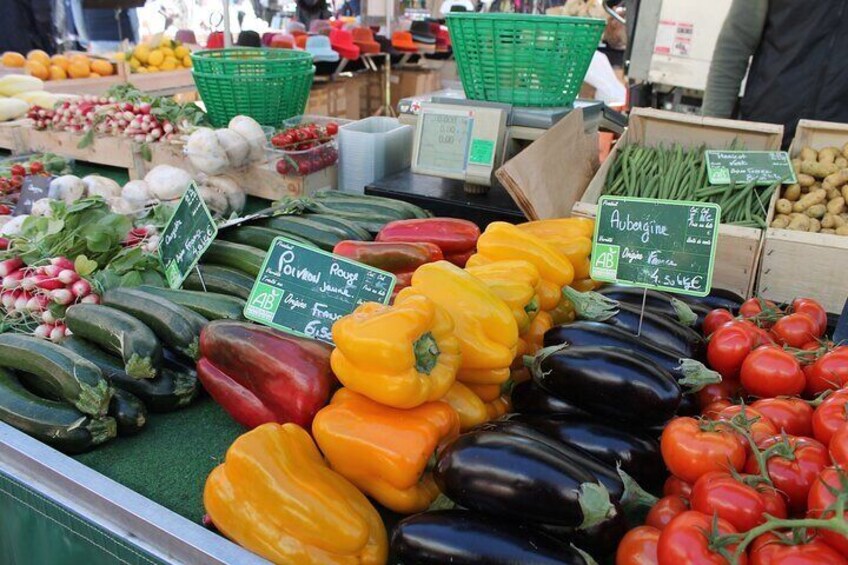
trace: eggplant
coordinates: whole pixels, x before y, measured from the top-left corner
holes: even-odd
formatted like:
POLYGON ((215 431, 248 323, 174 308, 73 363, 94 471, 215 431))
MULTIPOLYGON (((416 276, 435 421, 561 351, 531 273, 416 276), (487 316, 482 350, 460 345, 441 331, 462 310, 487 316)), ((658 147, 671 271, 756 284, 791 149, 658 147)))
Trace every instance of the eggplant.
POLYGON ((424 512, 407 518, 398 523, 391 536, 391 562, 407 565, 517 565, 587 565, 587 561, 569 545, 569 540, 559 540, 523 524, 462 510, 440 510, 424 512))
POLYGON ((641 340, 664 349, 681 357, 695 359, 702 359, 705 352, 705 342, 697 332, 662 315, 646 310, 642 312, 641 308, 611 300, 596 292, 580 293, 566 286, 562 292, 574 305, 578 318, 602 322, 627 332, 641 340))
POLYGON ((527 380, 514 386, 511 392, 512 407, 515 412, 533 414, 550 414, 588 417, 587 413, 581 409, 548 393, 531 380, 527 380))
POLYGON ((639 432, 623 430, 619 427, 595 421, 591 419, 565 416, 511 415, 510 420, 524 423, 553 439, 581 450, 613 469, 618 465, 642 486, 653 493, 661 492, 667 473, 660 451, 659 443, 650 436, 639 432))
POLYGON ((628 521, 624 512, 618 512, 613 518, 601 524, 584 529, 576 528, 577 529, 555 526, 541 525, 539 529, 557 539, 567 539, 582 550, 586 551, 595 558, 604 562, 615 553, 621 540, 628 531, 628 521))
POLYGON ((685 393, 682 396, 681 402, 677 410, 677 416, 687 416, 694 417, 700 414, 700 407, 696 395, 685 393))
POLYGON ((620 477, 615 469, 615 463, 609 464, 584 450, 571 444, 566 443, 541 431, 526 423, 517 419, 503 419, 479 425, 476 429, 522 436, 546 444, 559 451, 560 455, 570 460, 590 473, 594 478, 593 482, 599 482, 608 492, 611 500, 616 502, 620 501, 624 493, 624 486, 620 477))
POLYGON ((721 382, 721 376, 716 372, 709 369, 699 362, 692 359, 683 359, 678 355, 663 348, 641 340, 634 335, 617 327, 602 322, 580 321, 551 328, 544 334, 544 345, 547 347, 565 344, 572 346, 607 346, 634 351, 648 358, 670 373, 682 385, 686 385, 688 391, 696 391, 708 384, 721 382))
POLYGON ((644 300, 645 307, 653 312, 668 317, 674 321, 693 328, 699 332, 705 317, 711 309, 701 304, 689 303, 670 294, 653 290, 619 285, 607 285, 597 290, 597 292, 611 299, 621 303, 626 303, 641 309, 644 300))
POLYGON ((585 517, 582 506, 591 497, 584 497, 581 488, 599 488, 593 475, 571 459, 549 441, 543 441, 530 437, 487 430, 476 430, 461 435, 439 453, 433 472, 435 481, 441 491, 456 504, 474 511, 522 521, 574 527, 582 526, 585 517))
POLYGON ((597 416, 648 427, 655 424, 660 424, 673 417, 681 401, 681 389, 671 374, 648 358, 636 352, 613 347, 597 346, 554 346, 540 351, 533 360, 531 370, 533 380, 548 392, 597 416))
POLYGON ((701 297, 682 295, 680 298, 690 304, 695 304, 703 306, 709 309, 724 308, 729 310, 736 316, 745 299, 741 296, 732 291, 725 289, 713 287, 707 296, 701 297))

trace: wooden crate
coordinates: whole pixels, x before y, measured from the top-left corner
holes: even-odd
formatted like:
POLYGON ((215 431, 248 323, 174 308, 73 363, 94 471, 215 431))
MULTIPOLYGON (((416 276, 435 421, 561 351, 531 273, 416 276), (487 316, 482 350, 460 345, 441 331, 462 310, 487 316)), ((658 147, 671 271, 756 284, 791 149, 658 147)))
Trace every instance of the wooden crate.
MULTIPOLYGON (((848 236, 801 232, 770 228, 766 230, 758 283, 758 294, 777 302, 790 302, 797 297, 810 297, 819 300, 830 313, 840 313, 848 296, 845 269, 848 264, 848 236)), ((801 148, 807 146, 818 149, 830 146, 842 147, 848 140, 848 124, 825 122, 809 120, 801 120, 790 148, 790 155, 795 158, 800 152, 801 148)))
POLYGON ((121 64, 124 80, 144 92, 156 96, 172 96, 179 93, 196 91, 196 86, 193 78, 191 69, 180 69, 169 71, 163 71, 155 73, 132 73, 127 62, 121 64))
POLYGON ((274 168, 274 163, 252 165, 247 171, 234 175, 234 179, 250 195, 274 201, 287 197, 298 197, 307 196, 319 190, 326 189, 336 189, 338 174, 336 164, 305 176, 288 176, 280 175, 274 168))
MULTIPOLYGON (((638 143, 649 146, 679 144, 688 147, 706 146, 716 148, 726 147, 735 139, 741 142, 748 150, 780 150, 783 126, 759 123, 701 117, 645 108, 635 108, 630 115, 628 129, 615 146, 590 183, 582 197, 572 208, 575 215, 594 218, 596 214, 597 202, 602 193, 607 175, 615 158, 624 145, 638 143)), ((763 230, 729 225, 720 225, 713 286, 730 290, 747 297, 753 292, 763 240, 763 230)), ((769 221, 778 195, 775 193, 770 204, 769 221)))
POLYGON ((31 124, 30 120, 24 118, 22 119, 0 123, 0 149, 8 150, 14 153, 19 153, 26 150, 25 144, 22 135, 23 128, 31 124))

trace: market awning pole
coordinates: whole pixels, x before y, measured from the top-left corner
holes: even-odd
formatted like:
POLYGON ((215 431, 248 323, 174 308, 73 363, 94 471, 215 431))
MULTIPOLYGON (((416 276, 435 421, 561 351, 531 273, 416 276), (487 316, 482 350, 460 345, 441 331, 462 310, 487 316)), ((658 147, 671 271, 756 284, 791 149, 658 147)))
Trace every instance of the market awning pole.
POLYGON ((222 0, 223 8, 224 38, 224 44, 225 48, 232 48, 232 43, 230 27, 229 0, 222 0))

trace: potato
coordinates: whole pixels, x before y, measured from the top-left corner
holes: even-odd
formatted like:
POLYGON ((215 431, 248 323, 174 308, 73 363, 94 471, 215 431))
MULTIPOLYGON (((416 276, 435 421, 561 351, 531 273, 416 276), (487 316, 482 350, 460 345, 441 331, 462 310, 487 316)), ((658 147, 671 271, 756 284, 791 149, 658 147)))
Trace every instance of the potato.
POLYGON ((836 158, 835 163, 835 164, 841 168, 844 168, 848 167, 848 160, 844 157, 841 156, 836 158))
POLYGON ((801 194, 801 186, 797 184, 793 184, 788 186, 784 189, 783 198, 792 202, 796 201, 800 198, 801 194))
POLYGON ((811 206, 821 204, 826 199, 826 191, 819 189, 803 196, 801 199, 793 204, 793 212, 804 212, 811 206))
POLYGON ((771 228, 781 229, 785 229, 789 224, 791 220, 788 215, 777 215, 770 225, 771 228))
POLYGON ((782 198, 777 201, 776 205, 776 209, 779 214, 788 214, 792 212, 793 207, 793 203, 789 200, 785 198, 782 198))
POLYGON ((826 200, 830 201, 836 198, 841 198, 841 193, 839 189, 834 187, 825 187, 826 195, 826 200))
POLYGON ((848 225, 846 225, 836 228, 836 234, 839 235, 848 235, 848 225))
POLYGON ((807 208, 804 212, 808 217, 813 218, 822 218, 827 211, 826 204, 817 204, 807 208))
POLYGON ((802 195, 809 193, 815 187, 800 187, 800 185, 799 184, 801 196, 802 195))
POLYGON ((834 228, 838 228, 845 225, 848 225, 848 216, 847 218, 845 214, 841 215, 835 215, 833 216, 834 222, 834 228))
POLYGON ((792 219, 786 229, 797 231, 808 231, 810 226, 810 218, 802 215, 799 215, 792 219))
POLYGON ((846 185, 841 188, 842 197, 847 201, 848 201, 848 185, 846 185))
POLYGON ((819 233, 826 234, 836 234, 836 229, 822 228, 819 233))
POLYGON ((810 175, 818 179, 822 179, 840 170, 834 163, 819 163, 812 161, 803 161, 801 165, 801 174, 810 175))
POLYGON ((821 221, 821 226, 823 229, 834 228, 836 227, 836 218, 839 217, 833 214, 826 213, 821 221))
POLYGON ((818 152, 815 150, 807 146, 802 148, 800 153, 800 157, 801 161, 811 161, 816 162, 818 159, 818 152))
POLYGON ((804 186, 808 187, 813 185, 816 183, 816 179, 808 174, 799 174, 797 176, 798 184, 804 187, 804 186))
POLYGON ((811 217, 810 221, 810 225, 808 229, 809 232, 814 233, 818 233, 821 229, 821 224, 819 220, 811 217))
POLYGON ((846 200, 840 196, 829 201, 826 206, 828 212, 832 214, 840 214, 845 210, 846 200))
POLYGON ((791 163, 796 175, 800 173, 801 164, 802 160, 799 158, 793 158, 795 159, 791 159, 791 163))
POLYGON ((831 147, 826 147, 818 152, 818 162, 825 164, 833 164, 837 157, 841 155, 841 151, 839 148, 831 147))
POLYGON ((841 169, 837 172, 827 176, 822 182, 822 186, 828 185, 834 187, 840 187, 847 183, 848 183, 848 169, 841 169))

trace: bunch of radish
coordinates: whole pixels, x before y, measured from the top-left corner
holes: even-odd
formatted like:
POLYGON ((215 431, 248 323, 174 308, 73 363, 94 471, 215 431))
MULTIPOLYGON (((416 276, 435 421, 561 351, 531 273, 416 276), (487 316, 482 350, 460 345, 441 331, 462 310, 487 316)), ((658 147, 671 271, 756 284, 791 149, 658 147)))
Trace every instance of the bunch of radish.
POLYGON ((154 253, 158 248, 160 237, 156 225, 152 225, 133 227, 122 242, 123 247, 130 247, 141 246, 143 251, 150 253, 154 253))
POLYGON ((76 303, 100 303, 100 297, 92 291, 91 284, 77 273, 72 261, 64 257, 50 259, 49 264, 28 268, 18 256, 0 262, 0 302, 6 318, 18 319, 28 329, 34 325, 33 335, 56 342, 70 334, 58 312, 63 312, 66 307, 76 303), (59 307, 51 308, 52 303, 59 307))

